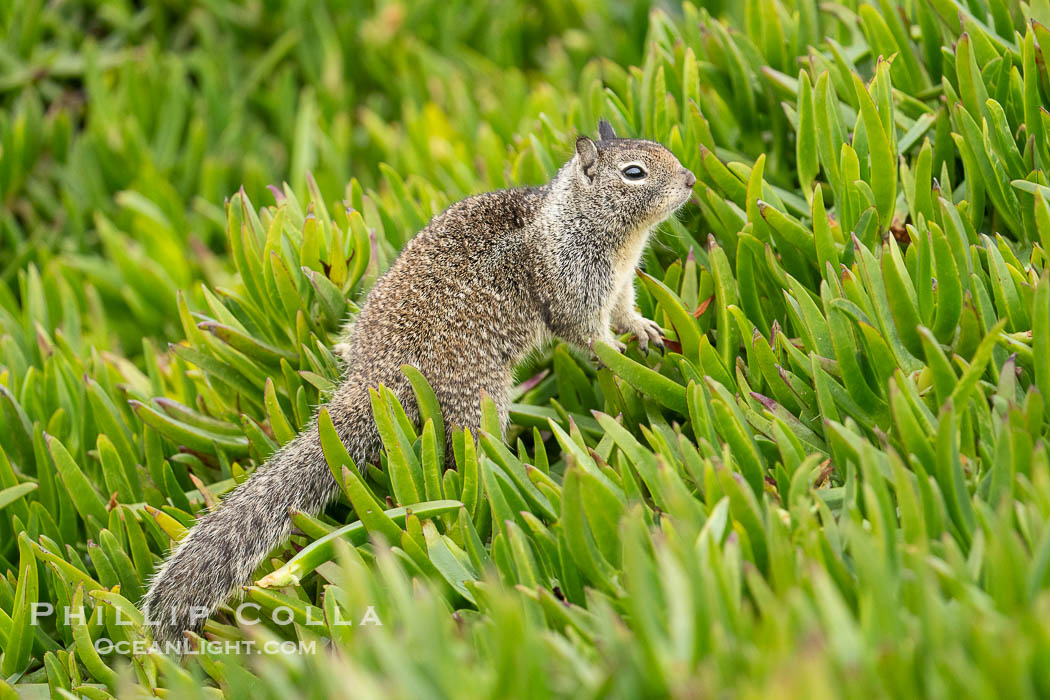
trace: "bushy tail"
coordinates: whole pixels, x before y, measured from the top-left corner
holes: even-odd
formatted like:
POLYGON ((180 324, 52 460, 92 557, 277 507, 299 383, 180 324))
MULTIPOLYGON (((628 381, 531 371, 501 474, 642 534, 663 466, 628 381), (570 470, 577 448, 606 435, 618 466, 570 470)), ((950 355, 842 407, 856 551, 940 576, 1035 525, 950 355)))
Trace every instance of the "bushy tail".
MULTIPOLYGON (((155 575, 142 605, 156 642, 162 645, 183 640, 183 630, 199 631, 208 617, 235 592, 251 582, 252 574, 270 552, 288 536, 290 529, 289 509, 317 513, 338 490, 323 455, 316 425, 312 423, 309 428, 283 447, 254 475, 198 521, 155 575)), ((338 422, 337 429, 348 446, 361 446, 375 429, 369 413, 338 422)), ((367 456, 360 449, 351 451, 352 456, 362 460, 367 456)))

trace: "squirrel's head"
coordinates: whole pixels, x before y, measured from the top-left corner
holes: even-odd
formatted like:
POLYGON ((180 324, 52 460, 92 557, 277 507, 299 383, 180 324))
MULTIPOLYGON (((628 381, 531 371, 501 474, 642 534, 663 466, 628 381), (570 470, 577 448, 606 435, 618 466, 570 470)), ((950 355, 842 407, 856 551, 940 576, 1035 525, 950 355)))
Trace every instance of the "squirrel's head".
POLYGON ((665 146, 652 141, 637 139, 618 138, 608 122, 602 119, 598 124, 599 139, 595 141, 585 136, 578 137, 575 144, 576 154, 565 169, 574 181, 575 198, 587 216, 602 220, 603 228, 611 233, 630 234, 650 227, 665 219, 689 200, 696 178, 665 146))

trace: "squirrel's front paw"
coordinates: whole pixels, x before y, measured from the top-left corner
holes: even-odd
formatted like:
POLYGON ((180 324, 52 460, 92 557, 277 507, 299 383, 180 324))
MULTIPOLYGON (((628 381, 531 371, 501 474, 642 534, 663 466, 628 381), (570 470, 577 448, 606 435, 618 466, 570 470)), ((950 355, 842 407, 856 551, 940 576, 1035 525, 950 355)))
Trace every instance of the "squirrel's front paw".
POLYGON ((662 333, 662 328, 654 321, 638 315, 629 321, 622 326, 622 331, 631 333, 637 337, 639 349, 644 353, 648 354, 648 349, 650 342, 660 349, 664 348, 662 333))
POLYGON ((605 337, 591 338, 588 342, 588 346, 592 353, 596 354, 595 348, 596 342, 602 342, 610 346, 618 352, 623 353, 626 349, 626 345, 616 337, 610 336, 605 337))
POLYGON ((610 336, 605 337, 591 338, 588 342, 588 346, 591 352, 592 357, 600 368, 605 365, 598 356, 595 348, 596 342, 602 342, 608 345, 618 352, 623 354, 626 350, 626 345, 617 338, 610 336))

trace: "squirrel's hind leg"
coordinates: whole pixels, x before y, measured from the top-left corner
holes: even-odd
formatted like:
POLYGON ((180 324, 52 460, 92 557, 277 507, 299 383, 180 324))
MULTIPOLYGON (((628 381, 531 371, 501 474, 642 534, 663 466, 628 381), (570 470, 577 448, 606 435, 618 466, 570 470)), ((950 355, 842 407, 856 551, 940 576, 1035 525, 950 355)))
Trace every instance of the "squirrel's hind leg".
POLYGON ((332 353, 342 362, 344 369, 350 364, 352 355, 352 343, 354 326, 356 318, 352 316, 345 322, 335 343, 332 347, 332 353))
POLYGON ((487 396, 493 400, 499 421, 500 433, 499 438, 503 439, 509 419, 509 391, 512 378, 509 373, 505 375, 484 377, 487 381, 481 381, 486 372, 481 371, 472 376, 466 372, 462 372, 463 381, 457 383, 439 384, 433 386, 438 399, 446 427, 446 466, 455 468, 455 460, 453 454, 453 435, 464 428, 469 429, 474 439, 478 438, 482 428, 482 396, 487 396))

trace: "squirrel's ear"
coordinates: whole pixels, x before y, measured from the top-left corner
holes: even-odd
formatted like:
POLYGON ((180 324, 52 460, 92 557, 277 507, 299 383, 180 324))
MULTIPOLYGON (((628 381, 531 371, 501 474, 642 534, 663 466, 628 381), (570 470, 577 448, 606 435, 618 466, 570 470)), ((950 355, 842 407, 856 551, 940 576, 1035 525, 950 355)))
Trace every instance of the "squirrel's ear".
POLYGON ((601 140, 608 140, 615 139, 616 137, 615 131, 609 122, 603 118, 598 121, 598 132, 601 140))
POLYGON ((577 162, 579 170, 582 176, 589 182, 593 181, 596 172, 598 155, 596 146, 592 140, 585 136, 579 136, 576 141, 577 162))

